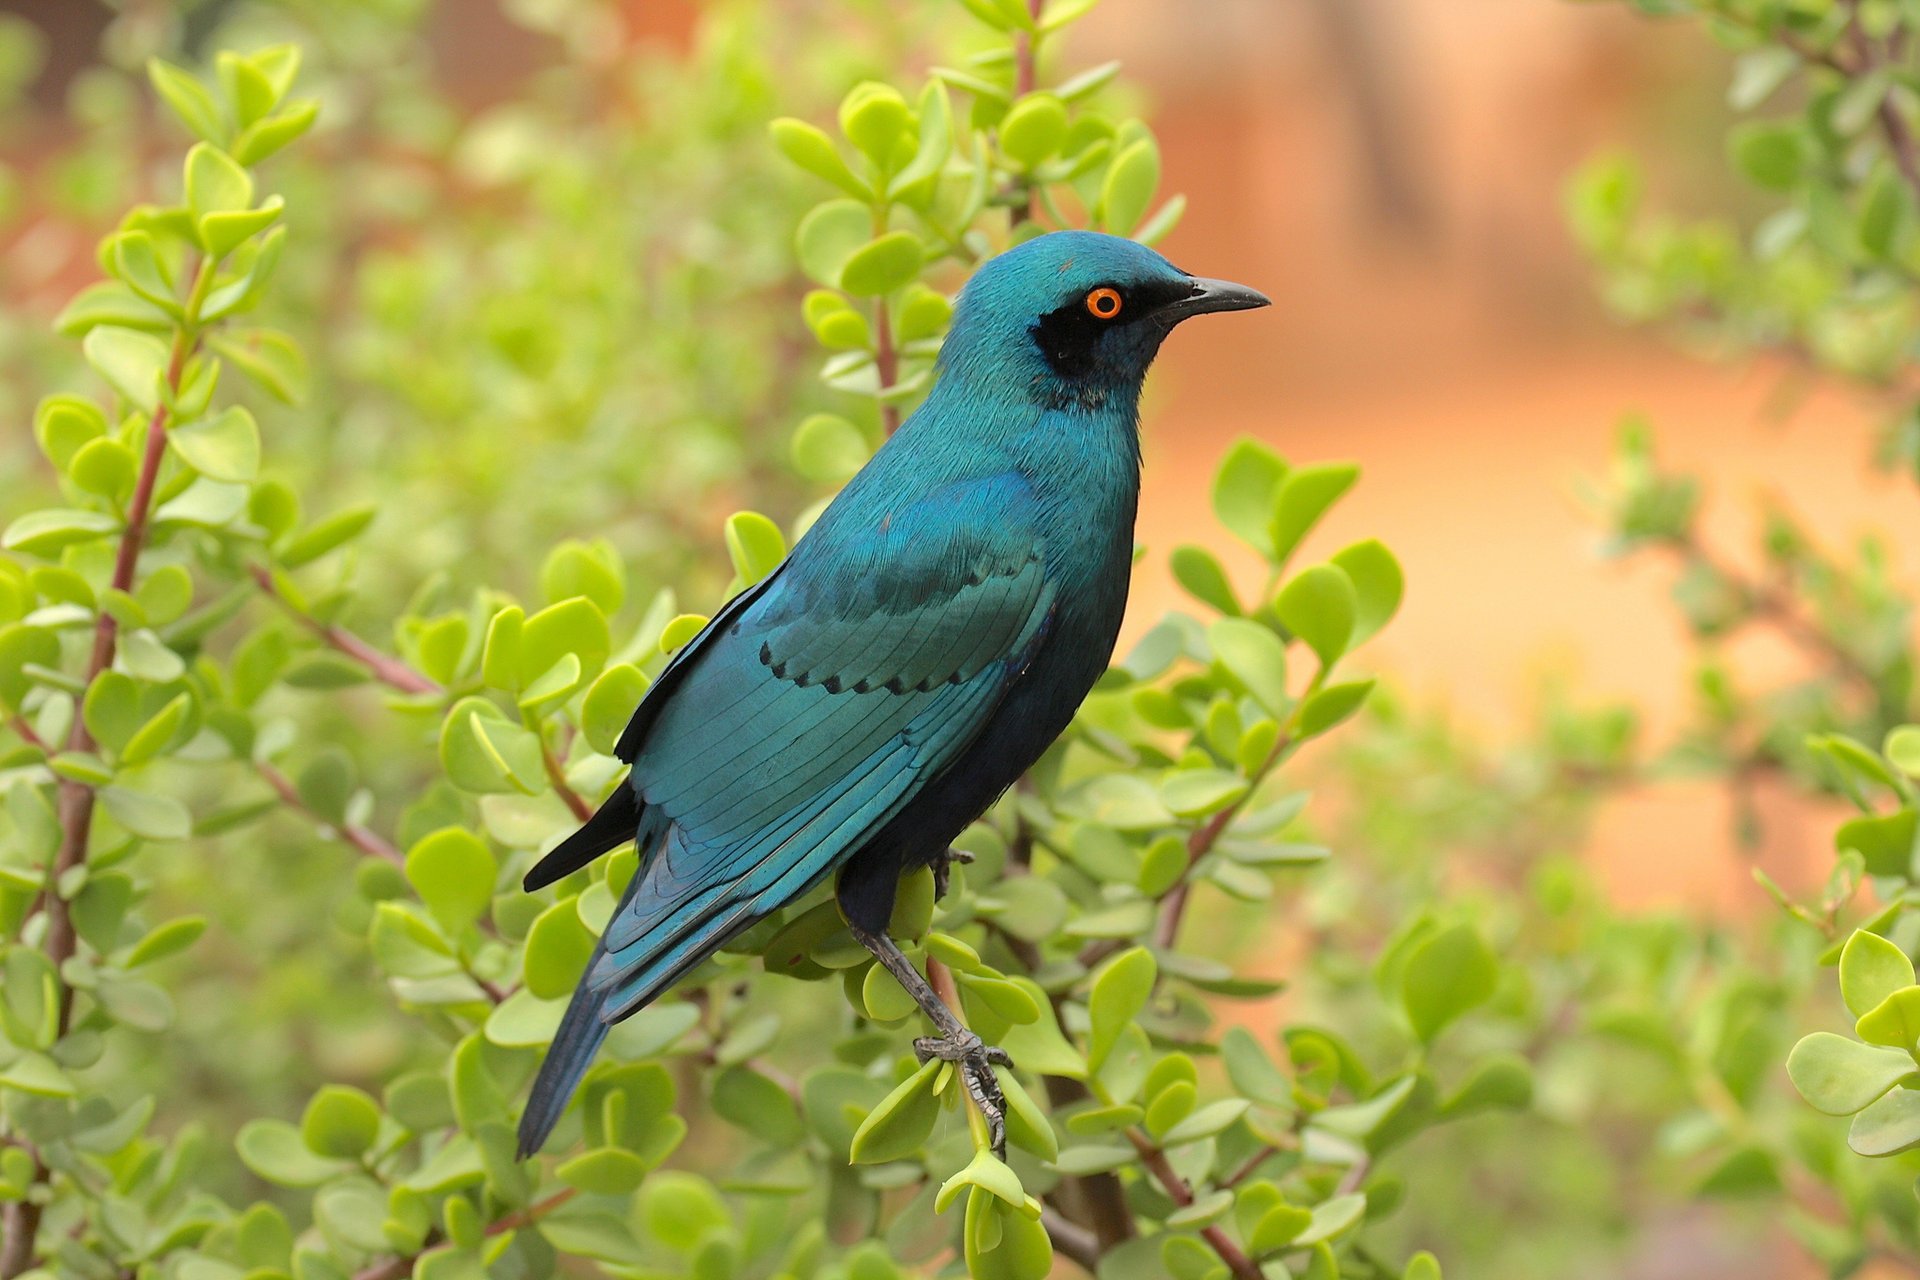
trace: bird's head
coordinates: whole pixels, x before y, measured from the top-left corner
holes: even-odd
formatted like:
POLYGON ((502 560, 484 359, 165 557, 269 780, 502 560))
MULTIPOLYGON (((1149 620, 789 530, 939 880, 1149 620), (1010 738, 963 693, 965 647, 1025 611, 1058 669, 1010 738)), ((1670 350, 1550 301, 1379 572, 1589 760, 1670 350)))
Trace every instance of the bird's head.
POLYGON ((1147 369, 1170 330, 1184 319, 1209 312, 1251 309, 1268 305, 1268 298, 1245 286, 1190 275, 1147 246, 1114 236, 1084 231, 1062 231, 1039 236, 995 257, 981 267, 962 292, 941 358, 942 377, 1027 395, 1048 405, 1099 407, 1119 396, 1136 395, 1147 369))

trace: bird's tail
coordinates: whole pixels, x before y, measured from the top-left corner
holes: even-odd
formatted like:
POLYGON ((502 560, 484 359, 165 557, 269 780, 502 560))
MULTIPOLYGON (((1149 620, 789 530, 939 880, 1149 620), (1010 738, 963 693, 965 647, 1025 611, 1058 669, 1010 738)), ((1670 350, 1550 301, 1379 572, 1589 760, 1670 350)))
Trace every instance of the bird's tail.
MULTIPOLYGON (((668 915, 620 947, 618 966, 605 963, 608 952, 604 935, 598 942, 533 1085, 519 1129, 519 1151, 522 1159, 540 1148, 556 1125, 612 1025, 645 1007, 758 919, 758 913, 736 907, 668 915)), ((628 915, 635 900, 660 891, 652 882, 656 850, 629 884, 613 917, 616 922, 628 915)), ((660 837, 659 831, 642 829, 639 838, 644 847, 660 837)))
POLYGON ((528 892, 536 891, 586 866, 603 854, 636 837, 643 808, 630 780, 624 777, 612 794, 582 826, 542 858, 525 876, 522 887, 528 892))
MULTIPOLYGON (((520 1126, 520 1155, 522 1159, 538 1149, 557 1122, 580 1079, 607 1034, 608 1026, 599 1015, 605 998, 591 991, 584 982, 574 997, 545 1057, 520 1126)), ((629 780, 624 779, 592 817, 545 856, 527 873, 522 885, 527 892, 536 891, 590 864, 594 859, 628 841, 638 839, 642 806, 629 780)), ((602 950, 596 946, 593 959, 597 960, 602 950)))

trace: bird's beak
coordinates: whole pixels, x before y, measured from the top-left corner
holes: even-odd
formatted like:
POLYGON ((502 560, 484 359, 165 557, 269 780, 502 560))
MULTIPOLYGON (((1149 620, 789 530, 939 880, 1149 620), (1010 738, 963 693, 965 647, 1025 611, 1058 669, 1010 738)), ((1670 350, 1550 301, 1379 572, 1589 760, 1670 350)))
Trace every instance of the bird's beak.
POLYGON ((1162 308, 1162 314, 1174 322, 1199 314, 1254 309, 1271 305, 1269 298, 1254 289, 1224 280, 1195 277, 1191 279, 1192 291, 1187 297, 1175 301, 1162 308))

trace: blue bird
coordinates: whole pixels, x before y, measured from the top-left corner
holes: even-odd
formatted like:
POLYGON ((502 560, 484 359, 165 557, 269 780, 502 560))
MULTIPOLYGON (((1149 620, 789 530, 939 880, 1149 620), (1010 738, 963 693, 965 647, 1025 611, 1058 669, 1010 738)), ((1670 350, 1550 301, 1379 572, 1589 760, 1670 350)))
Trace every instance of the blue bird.
POLYGON ((1127 597, 1139 484, 1138 400, 1147 369, 1170 330, 1188 316, 1266 306, 1267 298, 1244 286, 1192 276, 1135 242, 1086 231, 1043 234, 986 262, 962 291, 927 400, 852 479, 775 570, 723 607, 651 685, 615 750, 632 769, 601 810, 528 872, 525 889, 538 890, 632 839, 644 855, 586 970, 533 1087, 518 1135, 522 1157, 543 1145, 611 1026, 648 1004, 735 936, 837 871, 836 895, 851 932, 912 994, 941 1034, 916 1041, 917 1053, 955 1062, 1000 1146, 1003 1100, 990 1067, 1007 1059, 967 1030, 885 932, 899 876, 920 865, 943 868, 950 842, 1035 762, 1064 729, 1111 657, 1127 597))

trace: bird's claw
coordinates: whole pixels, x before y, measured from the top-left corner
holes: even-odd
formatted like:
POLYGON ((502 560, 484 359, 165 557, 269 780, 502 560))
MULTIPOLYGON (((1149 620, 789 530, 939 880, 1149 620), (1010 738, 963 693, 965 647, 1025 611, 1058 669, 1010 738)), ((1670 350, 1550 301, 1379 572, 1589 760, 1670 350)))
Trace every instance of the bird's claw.
POLYGON ((974 861, 974 855, 968 851, 950 846, 934 857, 931 864, 934 880, 937 900, 946 897, 951 866, 956 863, 967 865, 974 861))
POLYGON ((1005 1098, 993 1069, 997 1066, 1011 1069, 1013 1064, 1009 1055, 997 1046, 986 1045, 974 1032, 964 1031, 954 1036, 918 1038, 914 1042, 915 1053, 921 1063, 936 1059, 955 1065, 974 1105, 986 1122, 995 1157, 1004 1160, 1006 1152, 1005 1098))

